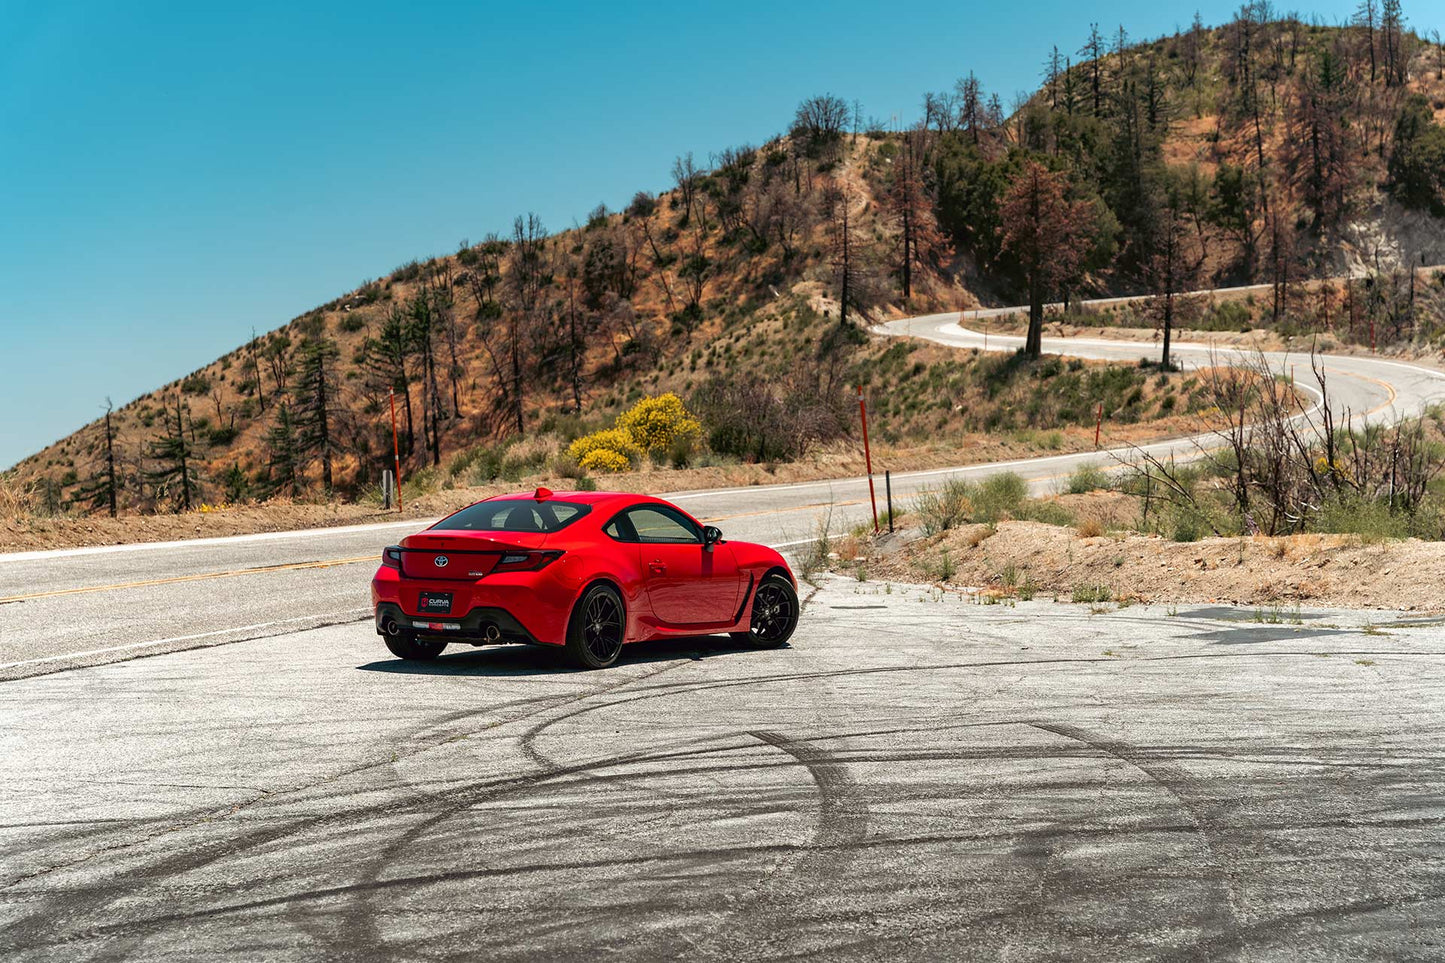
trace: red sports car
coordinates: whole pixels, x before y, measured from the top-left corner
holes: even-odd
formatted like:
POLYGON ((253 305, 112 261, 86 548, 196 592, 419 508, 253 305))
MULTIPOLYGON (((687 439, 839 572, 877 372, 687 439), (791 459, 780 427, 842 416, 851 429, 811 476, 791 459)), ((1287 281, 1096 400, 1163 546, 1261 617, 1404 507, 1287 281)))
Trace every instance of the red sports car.
POLYGON ((705 526, 669 502, 649 496, 596 492, 554 493, 540 487, 535 493, 499 496, 478 502, 385 549, 371 588, 377 629, 393 654, 405 659, 435 659, 451 641, 470 644, 527 643, 563 646, 575 662, 588 669, 614 664, 625 643, 665 637, 723 633, 757 648, 781 646, 793 634, 800 613, 795 580, 780 553, 763 545, 725 541, 717 527, 705 526))

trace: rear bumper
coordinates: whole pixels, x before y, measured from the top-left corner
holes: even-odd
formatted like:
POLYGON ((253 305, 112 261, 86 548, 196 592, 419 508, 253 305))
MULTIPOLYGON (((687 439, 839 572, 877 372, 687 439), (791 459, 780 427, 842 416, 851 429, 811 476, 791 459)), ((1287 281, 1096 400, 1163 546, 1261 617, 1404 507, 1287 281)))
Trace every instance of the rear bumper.
POLYGON ((532 635, 520 621, 505 609, 493 606, 480 606, 473 608, 463 616, 409 615, 395 602, 378 602, 375 611, 375 626, 378 634, 385 636, 397 631, 413 633, 418 636, 472 644, 528 643, 536 644, 541 641, 532 635))
POLYGON ((576 589, 557 580, 551 570, 559 568, 555 564, 539 572, 506 573, 477 580, 424 580, 405 578, 396 570, 382 565, 374 575, 370 589, 378 626, 384 625, 380 614, 385 605, 403 628, 424 634, 470 641, 487 641, 486 625, 495 625, 503 640, 563 644, 576 589), (422 592, 449 592, 453 600, 451 612, 445 615, 421 611, 418 598, 422 592), (441 629, 419 628, 413 622, 447 626, 441 629))

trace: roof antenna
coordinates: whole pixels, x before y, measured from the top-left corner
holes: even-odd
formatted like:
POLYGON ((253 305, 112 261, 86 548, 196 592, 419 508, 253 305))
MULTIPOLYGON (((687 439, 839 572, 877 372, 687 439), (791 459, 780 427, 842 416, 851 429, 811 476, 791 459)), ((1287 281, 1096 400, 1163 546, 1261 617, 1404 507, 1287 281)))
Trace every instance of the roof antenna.
POLYGON ((541 502, 553 496, 552 491, 544 487, 539 486, 535 491, 533 496, 536 501, 541 502))

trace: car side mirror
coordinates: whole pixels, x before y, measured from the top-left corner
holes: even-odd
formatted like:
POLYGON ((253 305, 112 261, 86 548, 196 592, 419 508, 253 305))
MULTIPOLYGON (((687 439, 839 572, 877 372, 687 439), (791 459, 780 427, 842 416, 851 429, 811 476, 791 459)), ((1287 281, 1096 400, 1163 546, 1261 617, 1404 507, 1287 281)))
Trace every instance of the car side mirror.
POLYGON ((716 526, 705 526, 703 529, 703 546, 706 551, 712 551, 714 545, 723 541, 722 532, 716 526))

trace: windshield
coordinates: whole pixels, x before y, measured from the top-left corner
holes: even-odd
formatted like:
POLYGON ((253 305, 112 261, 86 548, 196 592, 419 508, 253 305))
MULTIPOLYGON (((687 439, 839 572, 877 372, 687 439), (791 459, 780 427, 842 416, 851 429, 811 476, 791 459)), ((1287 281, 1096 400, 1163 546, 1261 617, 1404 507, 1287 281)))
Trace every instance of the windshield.
POLYGON ((591 505, 558 501, 537 502, 532 500, 511 499, 478 503, 455 513, 432 526, 432 530, 467 531, 530 532, 551 533, 560 530, 590 511, 591 505))

